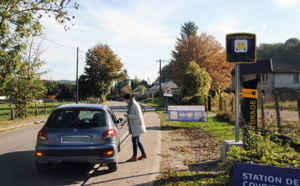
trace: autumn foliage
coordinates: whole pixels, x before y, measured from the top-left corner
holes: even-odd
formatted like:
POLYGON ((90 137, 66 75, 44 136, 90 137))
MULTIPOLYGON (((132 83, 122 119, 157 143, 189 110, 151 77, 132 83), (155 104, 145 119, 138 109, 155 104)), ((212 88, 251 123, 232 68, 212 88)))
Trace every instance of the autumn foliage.
POLYGON ((94 97, 101 98, 102 101, 105 101, 106 97, 110 92, 114 80, 121 80, 125 78, 124 72, 121 72, 123 65, 121 62, 121 60, 117 54, 115 54, 109 46, 105 44, 99 44, 88 50, 86 56, 86 65, 84 69, 84 74, 80 76, 79 85, 80 83, 80 96, 85 97, 94 97))
POLYGON ((185 38, 184 34, 181 34, 182 37, 176 41, 175 50, 171 52, 173 58, 170 63, 165 69, 167 70, 167 79, 171 79, 177 84, 181 86, 184 75, 187 67, 191 61, 195 61, 199 66, 201 68, 205 68, 208 73, 212 79, 212 89, 214 90, 219 87, 220 88, 225 89, 230 86, 231 82, 231 72, 235 64, 233 64, 226 62, 225 57, 225 51, 221 44, 217 41, 215 37, 206 33, 201 33, 201 35, 199 36, 195 34, 185 38))

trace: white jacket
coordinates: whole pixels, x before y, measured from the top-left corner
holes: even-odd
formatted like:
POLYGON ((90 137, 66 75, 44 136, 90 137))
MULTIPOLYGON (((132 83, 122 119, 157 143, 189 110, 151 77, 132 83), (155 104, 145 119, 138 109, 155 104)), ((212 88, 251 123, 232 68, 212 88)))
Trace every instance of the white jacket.
POLYGON ((132 105, 130 109, 130 114, 128 114, 128 118, 126 118, 124 122, 124 124, 129 121, 127 120, 129 119, 130 122, 129 123, 133 137, 139 136, 140 135, 146 132, 145 124, 144 121, 142 112, 139 104, 133 99, 133 101, 132 105))

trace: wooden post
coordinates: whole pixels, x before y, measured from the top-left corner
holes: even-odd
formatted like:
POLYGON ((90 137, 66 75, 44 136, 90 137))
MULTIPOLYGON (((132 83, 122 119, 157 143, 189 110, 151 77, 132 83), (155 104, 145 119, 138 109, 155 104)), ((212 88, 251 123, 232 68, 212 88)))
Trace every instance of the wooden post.
POLYGON ((278 93, 277 91, 274 91, 275 105, 276 109, 277 123, 278 132, 281 133, 281 121, 279 108, 278 93))
POLYGON ((14 109, 11 109, 11 120, 14 120, 15 118, 14 109))
MULTIPOLYGON (((211 96, 210 95, 208 96, 208 111, 211 111, 211 96)), ((178 96, 176 96, 176 99, 178 96)), ((177 95, 177 94, 176 94, 177 95)))
POLYGON ((297 98, 298 110, 299 124, 300 122, 300 91, 297 91, 297 98))
POLYGON ((262 129, 264 130, 265 129, 265 125, 264 110, 264 97, 262 93, 259 95, 259 100, 261 108, 261 117, 262 129))

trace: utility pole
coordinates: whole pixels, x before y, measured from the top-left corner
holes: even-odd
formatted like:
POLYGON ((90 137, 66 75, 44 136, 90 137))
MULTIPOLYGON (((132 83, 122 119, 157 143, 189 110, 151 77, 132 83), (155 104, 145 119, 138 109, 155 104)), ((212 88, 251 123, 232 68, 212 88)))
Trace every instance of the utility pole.
POLYGON ((160 76, 159 81, 159 91, 161 92, 162 91, 161 84, 161 64, 162 60, 160 59, 158 62, 160 63, 159 72, 160 76))
POLYGON ((78 73, 78 60, 79 62, 78 57, 79 49, 77 46, 77 61, 76 76, 76 103, 78 103, 79 92, 79 88, 78 73))

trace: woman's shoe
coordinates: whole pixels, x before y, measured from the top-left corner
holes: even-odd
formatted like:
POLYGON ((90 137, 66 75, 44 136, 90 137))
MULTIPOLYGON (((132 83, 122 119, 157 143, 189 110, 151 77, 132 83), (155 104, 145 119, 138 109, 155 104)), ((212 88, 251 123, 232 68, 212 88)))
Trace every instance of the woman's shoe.
POLYGON ((132 156, 131 158, 126 161, 128 162, 132 162, 137 161, 137 157, 136 156, 132 156))
POLYGON ((146 153, 144 154, 143 154, 137 159, 140 160, 148 158, 147 157, 146 153))

